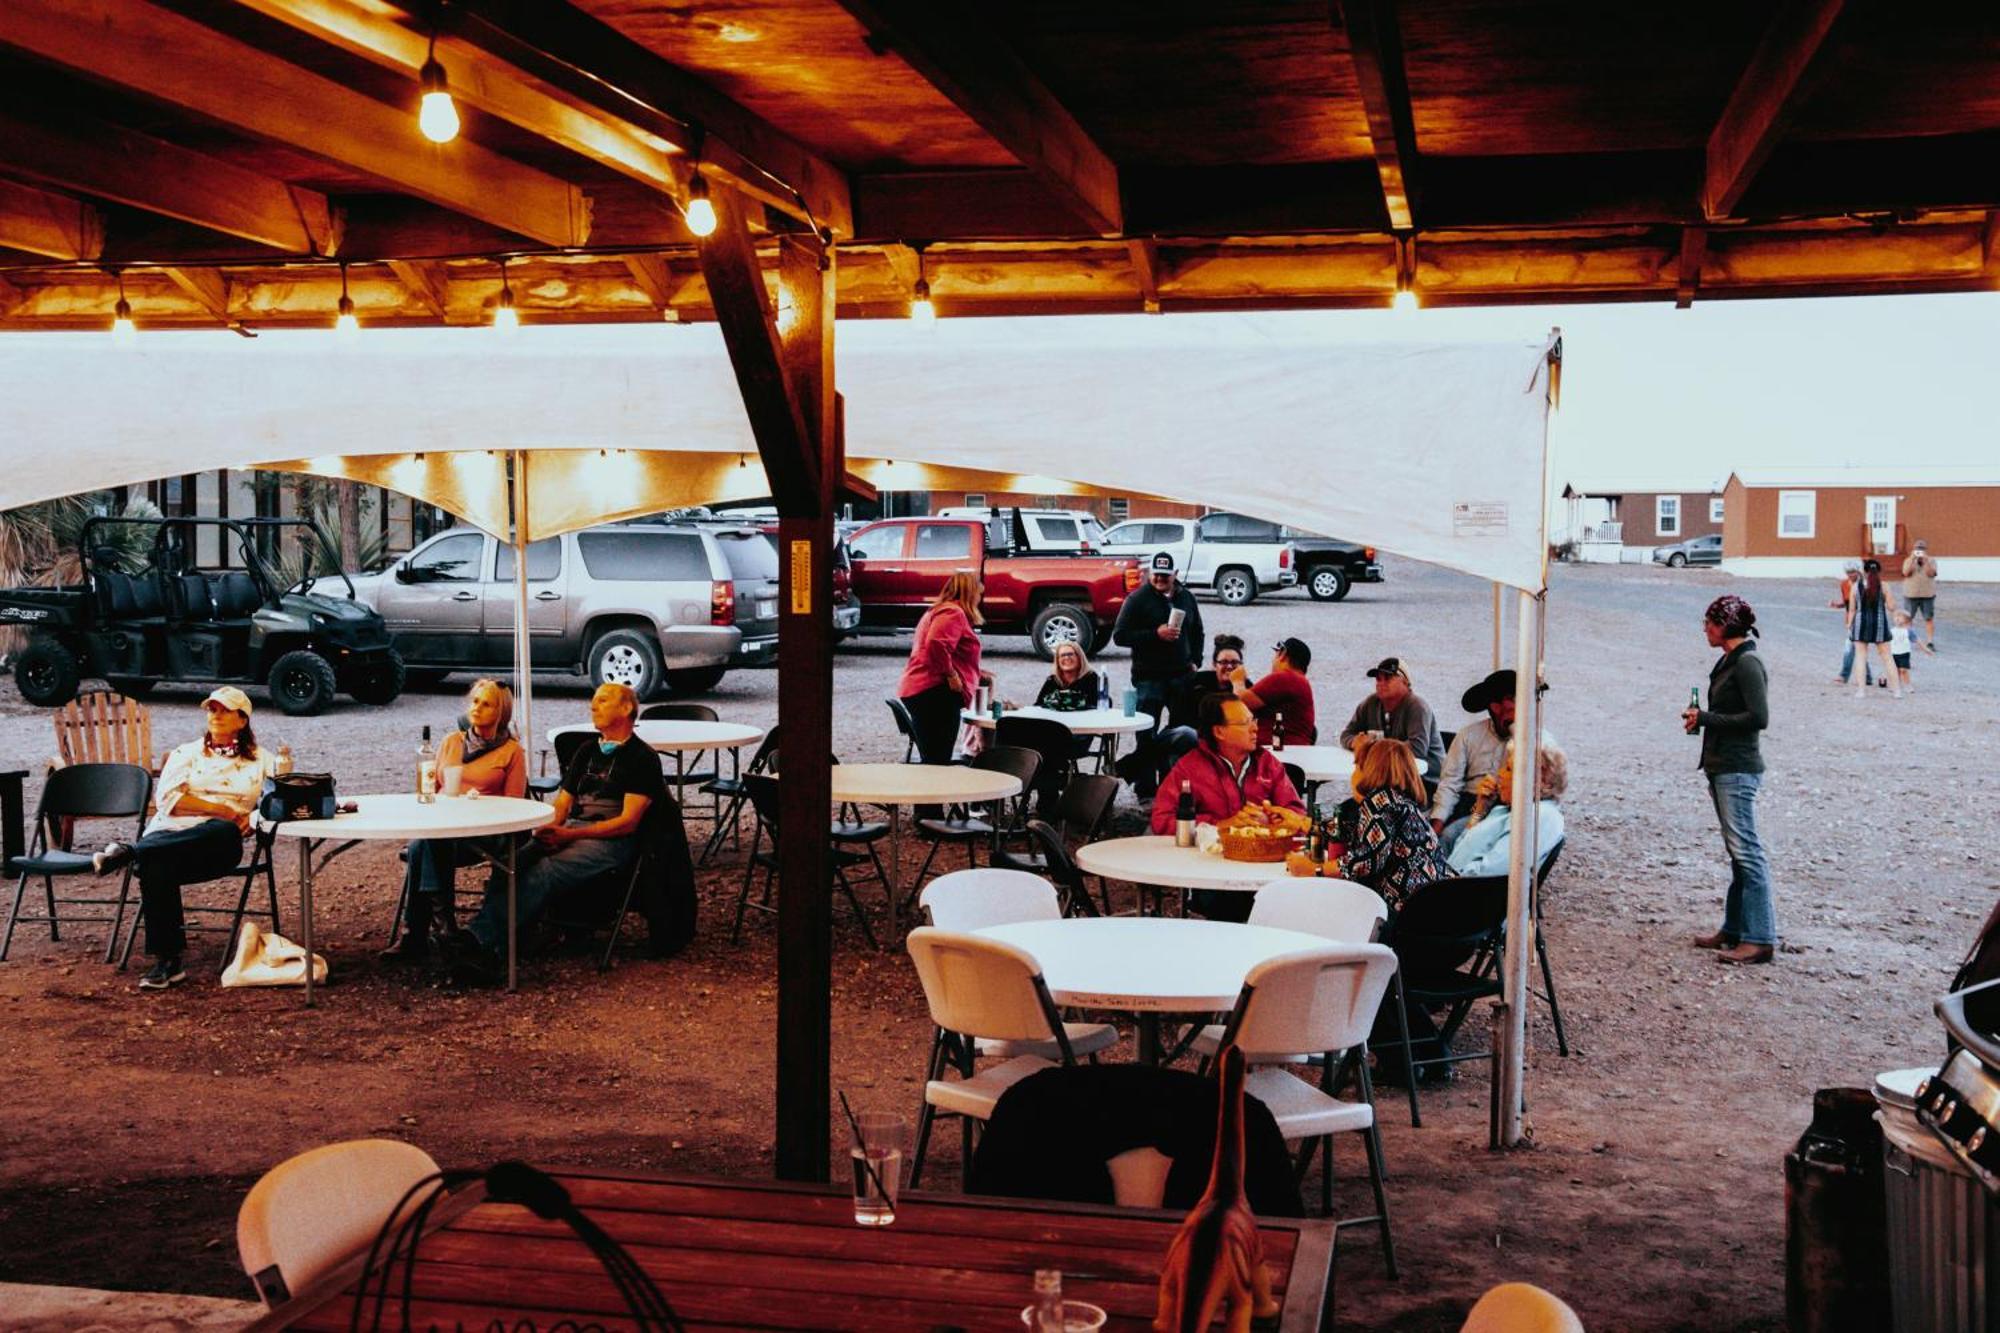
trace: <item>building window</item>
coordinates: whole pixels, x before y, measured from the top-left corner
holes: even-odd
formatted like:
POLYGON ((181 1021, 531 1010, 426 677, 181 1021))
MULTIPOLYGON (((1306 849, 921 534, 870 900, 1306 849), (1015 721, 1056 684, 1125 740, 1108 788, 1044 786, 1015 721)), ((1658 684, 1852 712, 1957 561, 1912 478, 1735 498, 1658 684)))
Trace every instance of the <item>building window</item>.
POLYGON ((964 494, 963 503, 965 507, 974 508, 983 508, 987 506, 988 498, 985 493, 978 493, 968 492, 964 494))
POLYGON ((1718 524, 1724 522, 1724 500, 1720 497, 1711 497, 1709 501, 1709 523, 1718 524))
POLYGON ((1656 534, 1662 536, 1680 536, 1680 497, 1662 495, 1656 497, 1656 534))
POLYGON ((1779 491, 1778 518, 1778 537, 1789 539, 1811 539, 1816 534, 1816 492, 1808 490, 1800 491, 1779 491))
POLYGON ((1114 524, 1126 521, 1130 516, 1130 499, 1125 497, 1114 497, 1109 500, 1109 509, 1110 521, 1114 524))

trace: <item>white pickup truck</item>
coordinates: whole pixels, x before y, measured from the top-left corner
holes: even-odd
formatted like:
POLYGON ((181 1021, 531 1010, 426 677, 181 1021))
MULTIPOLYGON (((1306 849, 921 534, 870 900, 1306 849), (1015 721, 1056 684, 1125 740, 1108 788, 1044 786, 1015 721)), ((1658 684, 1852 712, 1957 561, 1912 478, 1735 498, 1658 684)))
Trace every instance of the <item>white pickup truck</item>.
POLYGON ((1265 540, 1270 525, 1219 512, 1200 519, 1164 518, 1133 519, 1106 531, 1100 549, 1106 555, 1137 556, 1143 563, 1162 550, 1172 553, 1183 582, 1192 588, 1211 588, 1225 605, 1238 606, 1251 602, 1259 593, 1294 587, 1298 581, 1297 558, 1291 542, 1265 540))

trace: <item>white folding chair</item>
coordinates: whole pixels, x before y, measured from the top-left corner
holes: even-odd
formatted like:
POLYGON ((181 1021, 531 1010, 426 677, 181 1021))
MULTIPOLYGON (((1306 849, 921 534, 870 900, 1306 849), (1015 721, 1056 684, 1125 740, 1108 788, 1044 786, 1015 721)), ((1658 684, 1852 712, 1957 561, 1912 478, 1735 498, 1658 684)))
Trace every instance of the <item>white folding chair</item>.
MULTIPOLYGON (((979 867, 942 874, 926 884, 919 901, 929 914, 931 924, 940 929, 964 933, 995 925, 1061 918, 1060 899, 1048 879, 1030 872, 990 867, 979 867)), ((1116 1045, 1120 1036, 1115 1026, 1108 1023, 1066 1022, 1064 1026, 1073 1054, 1090 1058, 1116 1045)), ((975 1040, 977 1055, 1004 1058, 1030 1053, 1054 1062, 1060 1054, 1053 1042, 1002 1041, 983 1037, 975 1040)))
POLYGON ((347 1259, 366 1251, 413 1185, 438 1172, 437 1163, 420 1148, 396 1140, 370 1139, 333 1143, 296 1156, 271 1169, 251 1189, 238 1212, 237 1235, 241 1263, 266 1304, 274 1306, 290 1299, 347 1259))
POLYGON ((1460 1333, 1584 1333, 1584 1326, 1569 1304, 1531 1283, 1503 1283, 1487 1291, 1470 1311, 1460 1333))
MULTIPOLYGON (((1338 878, 1289 877, 1266 884, 1258 889, 1247 921, 1251 924, 1294 930, 1342 943, 1375 942, 1386 922, 1389 909, 1379 894, 1364 885, 1338 878)), ((1207 1025, 1188 1045, 1205 1060, 1212 1059, 1220 1045, 1222 1025, 1207 1025)), ((1311 1059, 1306 1053, 1252 1054, 1245 1048, 1251 1064, 1276 1062, 1303 1063, 1311 1059)))
POLYGON ((1056 1067, 1056 1062, 1033 1054, 1019 1054, 983 1070, 975 1070, 976 1039, 983 1037, 1005 1042, 1053 1044, 1061 1065, 1076 1064, 1061 1018, 1043 980, 1039 963, 1027 951, 984 937, 919 926, 908 935, 907 946, 918 971, 935 1030, 909 1184, 918 1186, 931 1127, 938 1114, 962 1117, 964 1168, 969 1168, 973 1145, 973 1122, 988 1120, 1002 1095, 1017 1082, 1041 1070, 1056 1067), (945 1078, 947 1066, 958 1071, 958 1079, 945 1078))
POLYGON ((1339 1220, 1338 1227, 1375 1221, 1379 1226, 1388 1274, 1394 1278, 1396 1270, 1383 1181, 1382 1154, 1365 1047, 1370 1029, 1396 967, 1395 953, 1385 945, 1365 943, 1328 945, 1284 955, 1260 963, 1249 972, 1225 1030, 1223 1045, 1236 1044, 1245 1052, 1316 1053, 1323 1059, 1319 1088, 1281 1068, 1254 1068, 1246 1078, 1245 1091, 1265 1103, 1286 1142, 1305 1142, 1297 1163, 1302 1177, 1316 1147, 1322 1147, 1322 1212, 1332 1213, 1332 1135, 1351 1132, 1363 1135, 1376 1207, 1373 1215, 1339 1220), (1355 1052, 1361 1101, 1351 1102, 1333 1097, 1334 1072, 1341 1054, 1355 1052))

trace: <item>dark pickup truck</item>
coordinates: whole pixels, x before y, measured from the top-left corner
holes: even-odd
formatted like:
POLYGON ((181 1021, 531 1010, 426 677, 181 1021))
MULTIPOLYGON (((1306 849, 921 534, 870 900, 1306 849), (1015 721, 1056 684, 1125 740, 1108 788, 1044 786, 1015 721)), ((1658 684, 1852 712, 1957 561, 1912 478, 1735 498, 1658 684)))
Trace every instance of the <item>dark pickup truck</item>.
POLYGON ((1125 597, 1140 585, 1138 560, 1073 552, 1029 552, 1013 530, 1013 520, 1004 514, 987 521, 930 517, 885 519, 860 528, 847 538, 853 590, 861 600, 863 627, 886 629, 913 627, 954 571, 976 569, 984 583, 982 610, 987 634, 1027 634, 1046 660, 1062 642, 1084 642, 1092 653, 1107 645, 1125 597))
POLYGON ((1381 583, 1383 576, 1375 548, 1365 547, 1308 533, 1296 528, 1240 514, 1213 513, 1204 518, 1202 528, 1204 541, 1257 543, 1288 542, 1294 548, 1299 583, 1314 600, 1335 601, 1344 599, 1354 583, 1381 583))

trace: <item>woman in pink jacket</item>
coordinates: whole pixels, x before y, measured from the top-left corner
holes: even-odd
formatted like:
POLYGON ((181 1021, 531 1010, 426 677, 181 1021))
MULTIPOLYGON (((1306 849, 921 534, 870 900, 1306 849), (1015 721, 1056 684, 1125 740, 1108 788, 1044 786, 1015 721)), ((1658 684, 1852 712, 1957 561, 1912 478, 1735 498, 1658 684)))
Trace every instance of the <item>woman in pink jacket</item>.
POLYGON ((980 579, 969 570, 953 573, 916 627, 915 640, 897 691, 915 723, 917 746, 924 764, 950 764, 961 721, 961 710, 973 703, 978 685, 993 678, 980 669, 981 643, 976 628, 983 622, 978 608, 982 593, 980 579))

